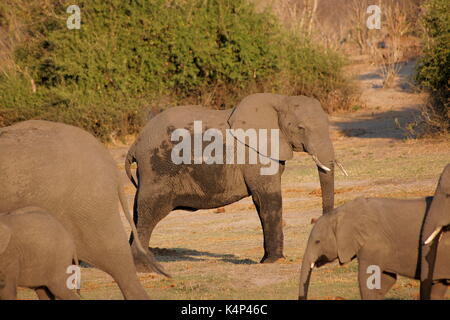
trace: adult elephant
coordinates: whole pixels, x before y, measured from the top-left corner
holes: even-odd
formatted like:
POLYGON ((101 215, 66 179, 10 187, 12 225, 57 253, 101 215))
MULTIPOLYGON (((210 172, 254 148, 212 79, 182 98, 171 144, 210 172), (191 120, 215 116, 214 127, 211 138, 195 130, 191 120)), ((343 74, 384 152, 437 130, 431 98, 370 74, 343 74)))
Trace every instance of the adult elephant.
POLYGON ((440 238, 444 228, 450 225, 450 164, 447 164, 442 173, 439 180, 430 209, 425 218, 422 233, 421 270, 421 277, 422 283, 420 295, 421 295, 421 299, 427 300, 431 298, 431 291, 433 284, 436 254, 439 245, 440 238))
MULTIPOLYGON (((78 258, 110 274, 117 282, 126 299, 145 299, 149 297, 139 282, 127 238, 118 210, 119 199, 134 233, 136 229, 128 209, 116 165, 107 149, 90 134, 78 128, 63 124, 44 121, 27 121, 0 129, 0 212, 7 212, 30 206, 43 208, 56 217, 74 237, 78 258)), ((143 249, 140 243, 136 242, 136 253, 153 271, 162 272, 151 254, 143 249)))
MULTIPOLYGON (((145 245, 149 243, 152 232, 159 221, 176 208, 192 210, 217 208, 237 201, 251 195, 260 218, 264 235, 264 255, 261 262, 273 262, 283 257, 281 177, 285 167, 285 161, 293 158, 293 151, 308 152, 317 164, 322 192, 323 213, 331 212, 334 205, 334 166, 335 160, 333 147, 329 134, 328 118, 317 100, 303 96, 288 96, 264 93, 249 95, 235 108, 228 110, 210 110, 197 106, 181 106, 171 108, 157 115, 148 122, 129 151, 125 164, 126 173, 138 189, 135 198, 135 220, 141 242, 145 245), (226 154, 227 161, 202 161, 202 151, 209 148, 204 141, 212 141, 211 136, 226 136, 227 140, 216 152, 226 154), (182 156, 194 156, 193 162, 181 162, 175 159, 179 146, 172 140, 178 140, 181 135, 188 146, 191 142, 190 137, 194 135, 194 147, 199 138, 203 150, 189 150, 182 156), (250 138, 252 130, 258 131, 255 135, 271 133, 268 143, 256 149, 250 138), (252 154, 266 160, 259 163, 240 162, 234 157, 243 153, 250 159, 252 154), (130 167, 133 162, 137 162, 137 183, 133 177, 130 167), (278 166, 276 172, 263 172, 268 166, 278 166), (203 139, 198 132, 199 127, 206 130, 203 139), (278 152, 268 154, 269 150, 278 152)), ((134 255, 138 270, 144 271, 145 267, 137 255, 134 255)))

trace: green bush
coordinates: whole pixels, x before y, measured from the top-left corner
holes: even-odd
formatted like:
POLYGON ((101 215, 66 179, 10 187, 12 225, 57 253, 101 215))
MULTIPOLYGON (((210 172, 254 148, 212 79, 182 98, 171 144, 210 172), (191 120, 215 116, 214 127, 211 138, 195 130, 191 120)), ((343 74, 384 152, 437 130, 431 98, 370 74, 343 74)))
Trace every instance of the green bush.
MULTIPOLYGON (((277 20, 269 12, 258 12, 245 0, 154 0, 150 1, 140 0, 77 0, 81 13, 81 30, 67 30, 66 23, 68 1, 45 0, 48 6, 34 6, 28 23, 26 40, 17 45, 14 55, 19 70, 26 71, 0 77, 0 125, 6 125, 26 119, 36 118, 60 121, 81 126, 106 141, 113 133, 119 136, 137 131, 142 124, 146 110, 162 99, 164 105, 171 103, 204 103, 221 108, 229 107, 242 97, 256 91, 275 91, 288 94, 305 94, 314 96, 323 102, 327 110, 348 107, 349 85, 342 73, 343 59, 335 53, 321 48, 283 31, 277 20), (34 94, 30 87, 30 77, 38 88, 34 94)), ((9 3, 8 9, 0 4, 0 26, 13 5, 9 3)), ((24 0, 20 0, 15 14, 23 14, 24 0)))
POLYGON ((421 85, 430 91, 431 98, 429 104, 425 110, 424 115, 426 122, 433 131, 444 132, 450 132, 450 106, 449 102, 450 96, 450 2, 446 0, 430 0, 425 3, 423 8, 424 12, 421 19, 425 32, 424 38, 425 42, 424 54, 420 60, 417 70, 416 79, 421 85))

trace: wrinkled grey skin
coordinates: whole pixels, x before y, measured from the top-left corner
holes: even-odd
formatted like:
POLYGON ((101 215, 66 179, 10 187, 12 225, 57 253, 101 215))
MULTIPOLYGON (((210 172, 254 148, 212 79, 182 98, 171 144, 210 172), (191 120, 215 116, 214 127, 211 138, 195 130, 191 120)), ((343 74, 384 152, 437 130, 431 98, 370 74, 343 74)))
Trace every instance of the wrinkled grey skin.
POLYGON ((0 300, 11 300, 17 298, 17 286, 27 287, 35 290, 40 299, 54 299, 77 300, 79 296, 66 287, 66 282, 69 276, 66 272, 67 268, 77 261, 74 242, 71 236, 55 218, 44 210, 39 208, 27 207, 8 213, 0 213, 0 270, 3 280, 0 289, 0 300))
MULTIPOLYGON (((128 209, 116 165, 107 149, 90 134, 76 127, 45 121, 27 121, 0 129, 0 212, 9 212, 21 207, 32 206, 41 207, 55 216, 64 226, 74 238, 78 256, 82 260, 110 274, 117 282, 126 299, 147 299, 148 295, 138 281, 130 247, 121 220, 118 209, 119 199, 134 232, 136 230, 128 209)), ((137 247, 144 261, 154 270, 161 271, 152 256, 138 243, 137 247)))
POLYGON ((431 299, 431 291, 433 280, 435 277, 433 273, 436 256, 436 248, 441 245, 440 234, 442 234, 442 229, 450 225, 450 163, 444 169, 440 177, 429 212, 428 212, 423 226, 422 249, 421 255, 422 259, 421 278, 423 284, 421 287, 421 299, 426 300, 431 299), (434 233, 435 235, 434 239, 429 238, 434 233), (428 239, 430 239, 430 243, 424 244, 428 239))
MULTIPOLYGON (((256 207, 262 224, 264 236, 264 255, 261 262, 273 262, 283 257, 281 177, 285 167, 285 161, 291 159, 294 151, 305 152, 317 157, 320 163, 332 170, 328 172, 318 167, 318 171, 323 195, 323 213, 331 212, 334 205, 334 150, 329 134, 328 118, 317 100, 303 96, 292 97, 272 94, 254 94, 245 98, 235 109, 219 111, 206 109, 199 106, 183 106, 171 108, 159 114, 149 121, 129 151, 125 164, 126 173, 134 183, 130 167, 133 162, 137 162, 137 191, 135 201, 135 219, 141 241, 144 245, 148 244, 152 233, 157 223, 175 209, 180 208, 187 210, 210 209, 233 203, 247 196, 251 196, 256 207), (184 128, 193 132, 193 122, 202 119, 204 131, 210 127, 221 131, 225 141, 225 129, 280 129, 279 170, 275 175, 260 175, 261 164, 185 164, 175 165, 171 159, 171 150, 178 142, 171 142, 171 134, 175 129, 184 128)), ((145 266, 134 256, 139 271, 145 271, 145 266)), ((240 142, 234 140, 235 151, 240 142)))
MULTIPOLYGON (((312 263, 316 268, 338 259, 342 265, 357 257, 359 265, 358 277, 361 299, 383 299, 385 295, 394 284, 398 275, 414 279, 420 279, 420 251, 421 229, 425 214, 433 198, 428 198, 407 200, 380 198, 359 198, 337 208, 330 214, 320 217, 311 231, 303 259, 300 276, 300 282, 299 299, 306 299, 312 270, 312 263), (373 265, 378 266, 381 272, 381 289, 369 289, 366 282, 373 272, 367 272, 368 267, 373 265)), ((444 233, 441 239, 436 260, 433 285, 431 291, 431 299, 443 299, 445 294, 450 276, 450 233, 444 233)))

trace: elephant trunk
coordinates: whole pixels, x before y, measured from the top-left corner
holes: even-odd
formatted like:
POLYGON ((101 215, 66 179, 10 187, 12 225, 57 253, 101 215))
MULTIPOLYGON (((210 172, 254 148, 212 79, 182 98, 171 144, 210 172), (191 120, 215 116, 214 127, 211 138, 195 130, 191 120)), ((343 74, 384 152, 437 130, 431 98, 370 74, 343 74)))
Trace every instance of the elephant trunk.
POLYGON ((316 163, 318 170, 319 177, 322 193, 322 202, 323 214, 329 213, 333 210, 334 206, 334 186, 335 162, 334 151, 332 143, 329 138, 321 138, 320 143, 313 144, 313 146, 309 146, 308 151, 312 156, 316 163))
POLYGON ((310 254, 308 248, 305 253, 304 258, 302 264, 300 275, 299 291, 299 295, 298 299, 301 300, 306 300, 307 298, 310 281, 311 276, 314 265, 315 259, 312 258, 310 254))
POLYGON ((322 193, 322 202, 323 214, 326 214, 332 211, 334 207, 334 165, 331 165, 331 172, 323 172, 320 168, 318 169, 320 182, 322 193))

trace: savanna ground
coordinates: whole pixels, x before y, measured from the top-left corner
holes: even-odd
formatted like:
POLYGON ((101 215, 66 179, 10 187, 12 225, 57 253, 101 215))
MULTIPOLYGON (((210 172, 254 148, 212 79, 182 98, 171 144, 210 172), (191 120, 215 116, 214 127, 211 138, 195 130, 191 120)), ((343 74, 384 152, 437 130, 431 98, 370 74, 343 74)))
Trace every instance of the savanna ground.
MULTIPOLYGON (((283 179, 283 211, 286 261, 280 263, 263 265, 258 263, 263 254, 261 225, 251 200, 246 198, 221 210, 201 210, 196 212, 174 211, 158 225, 153 234, 150 244, 163 267, 174 277, 170 279, 154 274, 139 274, 140 281, 153 299, 297 299, 299 271, 311 226, 311 219, 321 216, 321 203, 319 183, 314 163, 308 155, 299 152, 288 164, 283 179)), ((358 106, 350 113, 340 113, 331 116, 331 133, 337 156, 347 169, 350 176, 346 177, 337 171, 336 178, 336 206, 360 196, 410 198, 427 196, 433 194, 440 172, 450 158, 450 143, 446 138, 429 140, 412 138, 404 128, 418 116, 420 106, 424 103, 426 96, 411 90, 410 79, 415 61, 410 61, 400 70, 395 88, 385 89, 375 67, 354 63, 348 71, 354 74, 362 90, 361 100, 365 105, 359 110, 358 106)), ((313 271, 309 299, 359 299, 357 279, 357 261, 341 267, 335 262, 313 271)), ((107 274, 94 268, 82 268, 82 299, 123 299, 118 286, 107 274)), ((419 281, 399 277, 397 282, 387 295, 386 299, 419 299, 419 281)), ((135 191, 123 172, 123 163, 128 147, 124 145, 109 147, 122 173, 131 206, 135 191)), ((35 299, 34 293, 27 289, 19 289, 19 299, 35 299)), ((129 226, 123 218, 125 228, 129 233, 129 226)))

